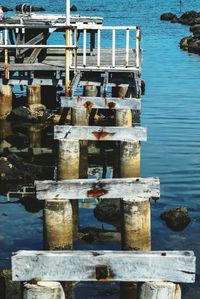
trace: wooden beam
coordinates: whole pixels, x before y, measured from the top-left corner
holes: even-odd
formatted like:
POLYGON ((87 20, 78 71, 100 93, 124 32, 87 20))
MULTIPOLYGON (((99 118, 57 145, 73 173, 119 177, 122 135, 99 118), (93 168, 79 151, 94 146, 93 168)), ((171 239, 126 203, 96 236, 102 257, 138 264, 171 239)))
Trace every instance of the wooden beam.
POLYGON ((129 282, 134 281, 138 282, 153 281, 167 281, 187 283, 193 283, 195 280, 195 257, 193 252, 189 251, 188 252, 182 251, 146 252, 134 251, 130 252, 116 251, 93 251, 95 252, 86 251, 18 251, 12 258, 12 279, 15 281, 29 281, 33 280, 46 281, 124 281, 129 282))
POLYGON ((122 179, 104 179, 100 180, 92 179, 79 179, 56 181, 35 181, 36 190, 37 198, 40 200, 47 200, 56 199, 60 200, 73 199, 100 198, 108 199, 111 198, 129 198, 136 201, 141 201, 145 200, 149 198, 159 199, 160 195, 160 183, 158 178, 126 178, 122 179))
POLYGON ((77 97, 61 97, 61 107, 74 108, 80 108, 93 109, 91 108, 100 109, 126 109, 137 110, 141 110, 141 101, 140 99, 132 98, 133 99, 127 98, 120 99, 118 98, 111 98, 91 97, 85 97, 79 96, 77 97))
POLYGON ((101 127, 93 126, 89 127, 85 126, 78 127, 80 126, 55 126, 54 129, 54 139, 60 140, 64 139, 69 140, 77 140, 110 141, 146 141, 147 139, 147 133, 146 128, 138 127, 129 128, 123 127, 101 127))

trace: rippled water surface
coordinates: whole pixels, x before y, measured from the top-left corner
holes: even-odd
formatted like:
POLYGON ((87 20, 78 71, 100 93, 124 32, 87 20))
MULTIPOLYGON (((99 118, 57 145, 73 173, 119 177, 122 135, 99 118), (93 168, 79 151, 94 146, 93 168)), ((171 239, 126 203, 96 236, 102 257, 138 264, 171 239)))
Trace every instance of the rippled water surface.
MULTIPOLYGON (((200 228, 200 119, 200 57, 196 55, 190 55, 179 49, 179 40, 189 34, 189 27, 160 21, 159 18, 161 13, 171 11, 180 15, 178 0, 163 1, 155 0, 134 0, 122 2, 118 0, 104 0, 100 1, 90 0, 86 1, 73 1, 79 9, 79 13, 83 15, 96 15, 103 16, 105 24, 122 25, 138 25, 142 27, 143 68, 143 77, 146 82, 146 93, 143 97, 142 112, 142 125, 148 128, 148 142, 142 144, 142 152, 141 175, 146 176, 159 176, 161 181, 161 199, 156 204, 152 203, 152 245, 154 249, 194 250, 197 257, 197 273, 200 273, 200 240, 199 236, 200 228), (188 207, 192 222, 183 232, 172 232, 159 218, 161 212, 170 207, 183 206, 188 207)), ((41 239, 41 223, 40 214, 24 216, 23 208, 14 205, 6 208, 6 213, 15 219, 11 225, 1 219, 0 243, 4 238, 4 246, 8 243, 9 251, 17 249, 21 246, 35 249, 40 247, 39 243, 41 239), (26 229, 26 221, 30 222, 31 229, 26 229), (33 233, 32 243, 27 235, 33 233), (22 241, 23 234, 27 237, 22 241)), ((64 12, 64 1, 59 0, 55 2, 49 1, 38 1, 28 1, 35 5, 43 6, 50 11, 64 12)), ((183 286, 184 299, 196 299, 200 298, 199 276, 195 285, 183 286)), ((184 0, 183 5, 183 10, 199 9, 199 1, 191 0, 184 0)), ((13 6, 17 3, 10 0, 9 5, 13 6)), ((3 0, 2 4, 8 5, 3 0)), ((6 206, 1 206, 2 211, 6 206)), ((7 257, 6 253, 2 256, 7 257)))

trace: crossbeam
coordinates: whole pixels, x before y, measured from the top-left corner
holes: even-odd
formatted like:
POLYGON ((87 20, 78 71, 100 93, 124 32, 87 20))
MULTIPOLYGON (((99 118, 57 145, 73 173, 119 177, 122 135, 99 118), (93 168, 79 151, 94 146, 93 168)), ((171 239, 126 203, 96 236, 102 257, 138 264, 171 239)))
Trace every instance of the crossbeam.
POLYGON ((186 283, 191 283, 195 281, 195 257, 192 251, 185 252, 183 251, 145 252, 133 251, 131 252, 113 251, 32 251, 18 251, 12 258, 12 279, 15 281, 29 281, 33 280, 54 281, 124 281, 129 282, 134 281, 138 282, 153 281, 168 281, 186 283))
POLYGON ((61 107, 74 108, 80 108, 93 109, 91 108, 100 109, 126 109, 137 110, 141 110, 141 101, 140 99, 132 98, 125 98, 121 99, 117 98, 112 98, 92 97, 85 97, 80 96, 76 97, 61 97, 61 107))
POLYGON ((35 181, 36 191, 36 195, 39 200, 50 200, 55 199, 59 200, 76 199, 81 199, 102 198, 106 199, 115 198, 130 198, 135 201, 140 201, 151 198, 159 199, 160 195, 160 182, 158 178, 124 178, 120 179, 103 179, 99 180, 93 179, 79 179, 56 181, 35 181))
POLYGON ((126 128, 128 127, 102 127, 94 126, 90 127, 84 126, 67 126, 63 125, 65 126, 55 126, 54 129, 54 139, 61 140, 77 140, 110 141, 146 141, 147 139, 147 133, 146 128, 138 127, 126 128))

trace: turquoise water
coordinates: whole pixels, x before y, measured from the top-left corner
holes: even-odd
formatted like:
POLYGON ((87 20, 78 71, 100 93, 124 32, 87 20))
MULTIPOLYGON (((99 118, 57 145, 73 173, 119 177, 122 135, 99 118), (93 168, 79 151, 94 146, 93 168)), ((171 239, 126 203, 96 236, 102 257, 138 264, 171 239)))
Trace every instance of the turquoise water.
MULTIPOLYGON (((148 142, 142 144, 141 176, 159 176, 161 181, 161 199, 156 204, 152 203, 152 246, 154 250, 160 249, 179 250, 194 250, 197 257, 197 273, 200 273, 200 240, 199 236, 200 228, 200 119, 200 57, 196 55, 191 55, 179 49, 179 40, 189 34, 189 27, 176 24, 171 24, 167 22, 160 22, 159 18, 161 13, 170 11, 179 14, 179 1, 138 0, 124 1, 122 6, 120 1, 102 0, 100 6, 99 1, 73 1, 79 9, 78 13, 85 15, 95 15, 103 16, 105 24, 114 25, 138 25, 142 26, 143 70, 143 77, 146 82, 146 93, 143 98, 142 111, 142 125, 148 128, 148 142), (169 208, 183 205, 188 207, 192 222, 183 232, 172 232, 159 218, 161 212, 169 208)), ((8 256, 8 252, 21 248, 37 249, 41 247, 42 231, 40 213, 34 214, 25 213, 23 207, 18 205, 1 205, 0 222, 1 227, 0 236, 0 244, 6 252, 1 254, 3 263, 8 256), (1 216, 5 212, 9 216, 1 216)), ((197 276, 197 284, 183 286, 183 299, 196 299, 200 298, 199 280, 197 276)), ((43 6, 49 11, 64 12, 64 1, 59 0, 54 3, 50 1, 43 2, 39 1, 28 1, 35 5, 43 6)), ((183 10, 199 9, 199 1, 189 0, 183 2, 183 10)), ((10 0, 9 5, 14 6, 16 2, 10 0)), ((2 6, 8 3, 2 1, 2 6)))

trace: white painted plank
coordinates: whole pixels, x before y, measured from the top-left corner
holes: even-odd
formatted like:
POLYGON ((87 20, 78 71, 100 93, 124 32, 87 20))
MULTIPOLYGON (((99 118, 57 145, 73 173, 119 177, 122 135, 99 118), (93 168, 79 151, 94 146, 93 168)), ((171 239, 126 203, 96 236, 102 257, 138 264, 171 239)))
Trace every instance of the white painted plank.
POLYGON ((63 125, 65 126, 55 126, 54 129, 54 139, 63 140, 61 139, 68 140, 86 140, 107 141, 105 140, 112 141, 146 141, 147 139, 147 133, 146 128, 138 127, 127 128, 125 127, 106 127, 90 126, 92 127, 82 126, 69 126, 63 125))
POLYGON ((61 97, 61 107, 74 108, 86 108, 93 109, 91 108, 102 109, 126 109, 137 110, 141 110, 141 99, 139 99, 131 98, 133 99, 127 98, 120 99, 116 98, 111 98, 91 97, 83 97, 77 96, 79 97, 68 98, 70 97, 61 97))
POLYGON ((160 183, 158 178, 124 178, 120 179, 104 179, 100 180, 92 179, 78 179, 57 181, 35 181, 36 190, 37 198, 40 200, 49 200, 56 199, 60 200, 75 199, 98 198, 102 198, 106 199, 113 198, 130 198, 135 201, 140 201, 151 198, 158 199, 160 196, 160 183))
POLYGON ((33 279, 47 281, 94 281, 98 280, 109 281, 166 281, 191 283, 195 281, 195 257, 193 252, 181 252, 177 251, 173 252, 140 252, 134 251, 130 252, 114 251, 93 251, 95 252, 81 251, 18 251, 12 258, 12 278, 16 281, 29 281, 33 279), (99 272, 103 273, 101 276, 99 272))

